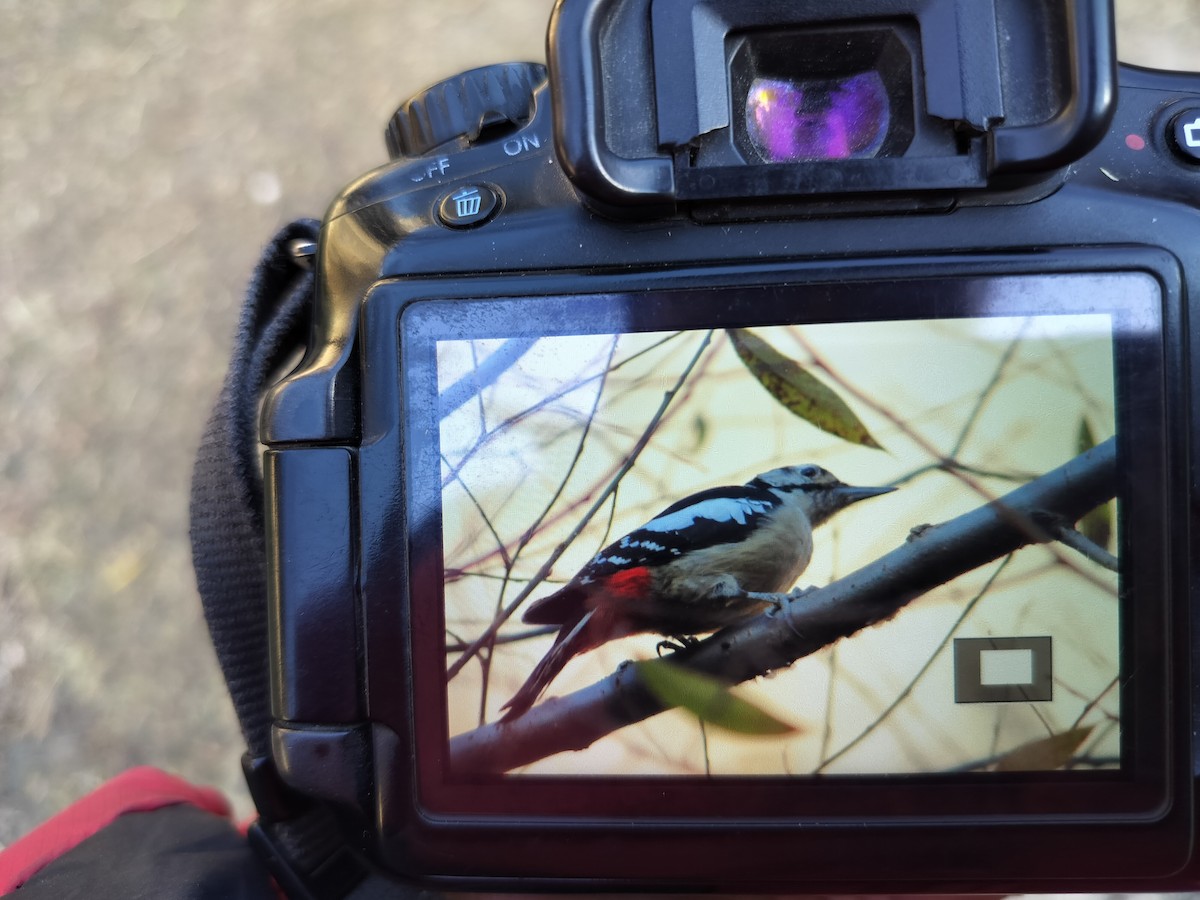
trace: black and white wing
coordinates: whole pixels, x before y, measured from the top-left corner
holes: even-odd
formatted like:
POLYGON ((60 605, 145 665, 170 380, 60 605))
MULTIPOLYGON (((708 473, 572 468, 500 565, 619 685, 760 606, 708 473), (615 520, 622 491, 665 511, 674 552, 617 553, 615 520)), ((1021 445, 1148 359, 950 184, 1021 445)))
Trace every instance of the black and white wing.
POLYGON ((741 542, 778 506, 779 501, 770 491, 744 486, 714 487, 690 496, 668 507, 644 525, 609 545, 579 572, 575 580, 583 584, 601 581, 621 572, 640 567, 652 568, 665 565, 687 552, 723 544, 741 542))

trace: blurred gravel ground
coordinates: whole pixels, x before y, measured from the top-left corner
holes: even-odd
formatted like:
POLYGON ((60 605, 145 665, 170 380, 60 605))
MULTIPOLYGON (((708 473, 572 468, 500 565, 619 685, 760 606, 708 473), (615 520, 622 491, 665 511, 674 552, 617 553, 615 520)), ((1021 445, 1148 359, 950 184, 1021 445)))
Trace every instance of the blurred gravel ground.
MULTIPOLYGON (((385 160, 380 131, 395 104, 428 83, 471 66, 511 59, 541 59, 550 0, 442 0, 426 3, 253 0, 125 0, 121 2, 0 0, 0 532, 0 846, 131 764, 151 763, 221 787, 248 812, 238 768, 240 740, 200 615, 187 546, 186 500, 192 455, 223 372, 242 287, 261 246, 279 225, 299 215, 319 215, 341 185, 385 160)), ((1188 69, 1200 44, 1200 0, 1122 2, 1122 57, 1148 65, 1188 69)))
POLYGON ((153 763, 233 793, 247 811, 238 768, 241 742, 200 614, 187 543, 187 490, 194 449, 221 379, 243 286, 261 247, 279 225, 299 215, 319 216, 342 184, 386 160, 381 131, 395 104, 435 79, 484 62, 542 57, 549 1, 440 0, 426 3, 249 0, 189 3, 166 0, 47 2, 0 1, 0 327, 0 846, 131 764, 153 763))

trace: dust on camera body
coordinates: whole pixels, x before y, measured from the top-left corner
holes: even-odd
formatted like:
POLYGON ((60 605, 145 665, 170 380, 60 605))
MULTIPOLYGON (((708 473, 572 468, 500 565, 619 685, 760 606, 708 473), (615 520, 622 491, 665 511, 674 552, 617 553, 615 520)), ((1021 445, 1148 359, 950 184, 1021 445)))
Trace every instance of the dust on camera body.
POLYGON ((1195 497, 1188 285, 1200 282, 1200 78, 1116 66, 1109 6, 1083 0, 850 0, 839 4, 758 0, 561 0, 551 20, 548 63, 491 66, 445 81, 402 106, 387 131, 393 161, 349 186, 328 211, 316 250, 317 304, 308 355, 263 403, 272 598, 273 762, 287 788, 330 808, 357 854, 394 876, 457 887, 764 891, 1048 888, 1167 884, 1192 858, 1191 510, 1195 497))

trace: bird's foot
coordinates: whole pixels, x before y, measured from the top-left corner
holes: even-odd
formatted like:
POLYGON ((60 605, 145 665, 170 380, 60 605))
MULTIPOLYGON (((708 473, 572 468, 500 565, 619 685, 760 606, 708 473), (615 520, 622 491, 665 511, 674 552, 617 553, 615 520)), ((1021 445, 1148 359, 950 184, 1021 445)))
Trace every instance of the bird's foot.
POLYGON ((790 593, 783 593, 761 592, 748 591, 744 595, 749 599, 756 602, 767 604, 776 609, 780 609, 793 599, 794 591, 790 593))
POLYGON ((780 595, 784 598, 784 602, 767 611, 767 616, 774 618, 781 618, 787 626, 790 631, 802 640, 806 639, 805 635, 796 628, 789 608, 790 604, 818 590, 817 586, 795 587, 786 594, 780 595))
POLYGON ((691 635, 678 635, 668 639, 663 640, 657 643, 656 648, 657 655, 661 658, 664 651, 678 652, 695 645, 699 642, 699 638, 691 635))

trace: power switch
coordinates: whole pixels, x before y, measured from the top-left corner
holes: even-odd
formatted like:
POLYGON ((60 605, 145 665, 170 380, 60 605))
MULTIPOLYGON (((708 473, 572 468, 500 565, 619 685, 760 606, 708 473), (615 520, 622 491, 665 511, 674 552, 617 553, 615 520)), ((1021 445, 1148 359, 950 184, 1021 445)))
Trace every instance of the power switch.
POLYGON ((451 141, 461 141, 464 146, 476 143, 489 129, 514 130, 527 124, 532 116, 534 91, 547 79, 546 66, 534 63, 505 63, 478 68, 432 86, 403 104, 392 117, 384 135, 391 158, 419 157, 451 141))

